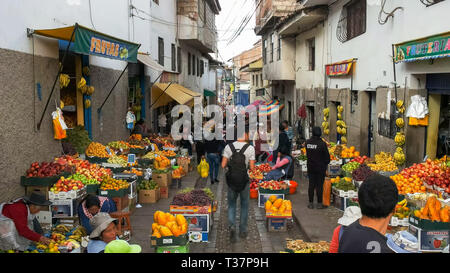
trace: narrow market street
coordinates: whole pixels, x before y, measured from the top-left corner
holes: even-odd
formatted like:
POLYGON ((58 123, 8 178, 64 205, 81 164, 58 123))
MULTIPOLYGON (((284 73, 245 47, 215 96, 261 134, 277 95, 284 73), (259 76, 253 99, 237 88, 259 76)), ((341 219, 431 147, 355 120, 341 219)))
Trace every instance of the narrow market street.
MULTIPOLYGON (((306 208, 307 200, 307 182, 306 178, 300 179, 302 174, 297 167, 295 181, 301 181, 296 194, 287 196, 293 203, 293 219, 288 222, 286 232, 268 232, 264 208, 258 208, 257 199, 250 199, 248 226, 248 236, 246 240, 238 240, 235 244, 230 243, 227 215, 227 188, 222 169, 219 174, 220 183, 216 183, 211 186, 209 182, 199 178, 199 174, 195 171, 190 172, 182 181, 182 189, 189 187, 194 188, 202 188, 206 186, 212 190, 218 201, 217 211, 213 215, 213 222, 208 242, 190 243, 190 253, 277 253, 286 249, 286 239, 302 240, 306 242, 312 241, 317 242, 321 240, 330 241, 332 232, 336 226, 337 219, 344 213, 333 207, 323 210, 310 210, 306 208)), ((137 208, 130 218, 133 231, 130 243, 135 243, 142 246, 142 251, 146 253, 155 253, 155 248, 150 245, 151 226, 153 222, 153 214, 158 210, 167 211, 173 197, 180 190, 176 188, 170 188, 168 199, 161 199, 155 204, 142 204, 142 208, 137 208)), ((237 215, 237 223, 239 223, 240 208, 238 204, 237 215)))

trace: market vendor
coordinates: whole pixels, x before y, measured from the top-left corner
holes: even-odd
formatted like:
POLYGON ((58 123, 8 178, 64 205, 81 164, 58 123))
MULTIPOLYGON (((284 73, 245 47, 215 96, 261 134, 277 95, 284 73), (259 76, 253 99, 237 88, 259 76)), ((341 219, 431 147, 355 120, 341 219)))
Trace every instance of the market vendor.
POLYGON ((288 147, 284 146, 281 146, 279 150, 278 157, 275 165, 273 167, 272 165, 272 170, 264 177, 264 181, 277 180, 281 179, 283 177, 287 174, 288 174, 289 169, 291 166, 293 161, 290 155, 289 156, 289 151, 288 147))
POLYGON ((144 120, 142 119, 140 119, 136 124, 136 125, 132 133, 133 134, 139 134, 143 137, 141 138, 145 138, 149 136, 149 132, 150 132, 146 125, 144 120))
POLYGON ((48 245, 52 241, 35 231, 39 231, 42 233, 39 223, 35 219, 35 215, 41 211, 44 207, 53 204, 43 195, 33 192, 29 197, 27 196, 18 199, 9 203, 0 204, 0 220, 5 221, 11 221, 15 224, 10 226, 13 229, 15 228, 17 232, 13 230, 3 230, 5 229, 0 230, 0 246, 21 251, 25 251, 29 246, 32 241, 48 245), (9 233, 16 234, 16 238, 12 238, 9 236, 5 236, 9 233))
POLYGON ((99 212, 98 214, 93 217, 90 221, 90 225, 92 226, 93 230, 90 235, 90 240, 87 247, 87 253, 99 253, 104 252, 107 244, 114 240, 118 239, 117 234, 117 230, 116 226, 118 223, 117 219, 113 218, 107 213, 103 212, 99 212))
POLYGON ((94 216, 100 212, 110 213, 118 211, 116 205, 114 201, 106 197, 91 195, 87 195, 85 199, 81 201, 78 209, 78 213, 80 220, 82 226, 86 229, 88 234, 92 233, 93 228, 91 226, 90 221, 94 216))

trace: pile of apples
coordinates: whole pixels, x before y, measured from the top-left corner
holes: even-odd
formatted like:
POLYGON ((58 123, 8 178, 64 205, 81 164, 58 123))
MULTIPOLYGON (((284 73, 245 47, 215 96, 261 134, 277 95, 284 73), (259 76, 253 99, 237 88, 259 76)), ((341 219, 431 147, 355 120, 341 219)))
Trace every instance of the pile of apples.
POLYGON ((62 177, 57 181, 57 183, 53 185, 53 187, 49 190, 55 193, 62 192, 67 192, 72 190, 76 190, 75 191, 83 188, 84 186, 84 184, 80 181, 74 179, 70 179, 62 177))
POLYGON ((75 171, 76 173, 84 175, 88 180, 90 179, 94 179, 100 182, 102 181, 102 177, 105 176, 111 176, 113 172, 109 169, 100 167, 99 165, 95 164, 91 164, 89 161, 76 158, 69 156, 65 155, 67 156, 60 157, 55 159, 55 162, 65 163, 70 166, 74 166, 75 167, 75 171))
POLYGON ((263 174, 258 168, 254 168, 254 169, 249 170, 249 177, 252 179, 260 180, 263 179, 263 174))
POLYGON ((365 162, 370 160, 370 158, 366 156, 360 156, 356 157, 349 162, 357 162, 361 164, 364 164, 365 162))
POLYGON ((33 162, 30 167, 26 172, 26 177, 41 177, 39 178, 57 176, 66 171, 71 173, 71 169, 69 166, 56 163, 43 162, 40 164, 37 162, 33 162))
POLYGON ((269 173, 272 169, 273 168, 269 165, 271 164, 265 163, 263 164, 262 164, 258 166, 255 167, 260 170, 263 173, 269 173))
POLYGON ((443 168, 439 160, 433 161, 431 159, 427 159, 426 162, 419 164, 414 164, 409 168, 403 170, 399 173, 407 178, 412 177, 415 175, 420 178, 429 185, 435 185, 439 187, 444 189, 446 193, 450 193, 450 168, 443 168))
POLYGON ((251 180, 250 187, 250 189, 258 189, 259 185, 258 180, 251 180))
POLYGON ((270 181, 264 181, 259 184, 259 187, 263 189, 278 190, 282 190, 287 189, 289 188, 287 184, 282 181, 277 181, 274 180, 270 181))

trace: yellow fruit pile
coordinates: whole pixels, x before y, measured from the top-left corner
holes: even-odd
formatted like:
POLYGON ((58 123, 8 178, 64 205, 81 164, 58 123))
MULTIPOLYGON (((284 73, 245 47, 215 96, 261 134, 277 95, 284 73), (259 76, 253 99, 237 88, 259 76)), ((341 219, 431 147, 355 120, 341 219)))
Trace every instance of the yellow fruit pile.
POLYGON ((329 128, 329 124, 328 120, 329 116, 329 108, 325 108, 323 111, 324 117, 324 122, 322 124, 323 131, 325 135, 329 135, 330 131, 329 128))
POLYGON ((156 211, 154 215, 154 222, 152 225, 152 236, 159 238, 169 236, 173 236, 177 237, 187 233, 188 224, 185 218, 182 214, 178 214, 175 216, 169 213, 165 213, 161 211, 156 211))
POLYGON ((176 179, 178 179, 185 175, 186 173, 180 165, 177 169, 172 172, 172 177, 176 179))
POLYGON ((166 157, 175 157, 176 155, 176 153, 174 151, 170 150, 166 150, 158 152, 159 155, 162 155, 166 157))
POLYGON ((429 199, 428 197, 425 207, 414 211, 414 215, 418 218, 434 221, 441 222, 449 223, 450 221, 450 208, 447 206, 442 207, 441 203, 440 202, 435 196, 431 196, 429 199))
POLYGON ((278 198, 274 195, 273 195, 268 198, 270 199, 266 201, 265 206, 266 212, 270 212, 269 211, 276 213, 283 213, 288 212, 292 210, 292 205, 290 200, 285 200, 278 198))
POLYGON ((110 156, 106 150, 106 146, 102 145, 101 143, 95 142, 91 142, 87 149, 86 148, 86 152, 85 152, 87 156, 94 157, 92 156, 106 158, 110 157, 110 156))
MULTIPOLYGON (((334 178, 331 178, 330 181, 332 183, 337 183, 341 181, 341 179, 338 175, 338 177, 334 178)), ((348 177, 345 177, 343 178, 342 179, 343 180, 347 182, 352 182, 352 178, 348 177)))
POLYGON ((375 162, 377 163, 370 163, 366 165, 371 168, 371 170, 375 171, 379 171, 390 172, 398 170, 397 166, 391 154, 389 153, 382 152, 380 153, 375 155, 375 162))
POLYGON ((360 156, 360 154, 358 150, 357 152, 354 146, 352 146, 349 148, 344 145, 343 144, 343 148, 341 152, 341 158, 347 159, 348 158, 352 158, 360 156))
POLYGON ((155 159, 154 163, 154 167, 157 169, 166 169, 171 166, 171 162, 170 161, 167 157, 163 156, 157 156, 155 159))

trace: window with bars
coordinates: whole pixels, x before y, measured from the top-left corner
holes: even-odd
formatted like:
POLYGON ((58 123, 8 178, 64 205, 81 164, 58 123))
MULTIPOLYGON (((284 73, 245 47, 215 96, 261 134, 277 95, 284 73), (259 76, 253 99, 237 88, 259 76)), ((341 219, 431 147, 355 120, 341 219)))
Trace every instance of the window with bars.
POLYGON ((267 39, 264 39, 263 44, 263 63, 266 64, 267 60, 267 39))
POLYGON ((361 35, 366 32, 366 19, 367 7, 366 0, 353 0, 346 4, 343 8, 338 24, 337 29, 337 37, 339 41, 344 42, 352 39, 361 35))
POLYGON ((200 75, 200 61, 198 57, 196 58, 197 68, 197 77, 201 76, 200 75))
POLYGON ((178 72, 181 73, 182 71, 182 67, 181 52, 181 48, 179 47, 177 47, 177 60, 178 72))
POLYGON ((191 75, 191 55, 192 54, 188 53, 188 75, 191 75))
POLYGON ((315 69, 315 38, 314 38, 307 40, 307 41, 309 52, 309 71, 314 71, 315 69))
POLYGON ((200 73, 200 77, 202 77, 204 75, 204 71, 205 63, 202 59, 200 62, 200 69, 201 69, 200 73))
POLYGON ((432 5, 437 4, 437 3, 445 1, 446 0, 419 0, 427 7, 428 7, 432 5))
POLYGON ((254 83, 255 86, 259 86, 259 75, 257 74, 255 75, 253 76, 255 76, 254 83))
POLYGON ((278 36, 278 41, 277 56, 277 60, 281 60, 281 38, 282 37, 278 36))
POLYGON ((256 96, 260 96, 261 97, 265 95, 265 89, 263 88, 256 90, 256 96))
POLYGON ((172 71, 176 71, 176 49, 175 44, 171 44, 171 51, 172 55, 171 53, 172 59, 172 71))
POLYGON ((192 75, 195 76, 196 74, 196 59, 195 55, 192 55, 192 75))
POLYGON ((270 62, 273 62, 274 48, 274 43, 275 35, 273 34, 272 33, 270 41, 271 45, 270 58, 270 62))
POLYGON ((160 37, 158 37, 158 61, 160 65, 164 66, 164 39, 160 37))

